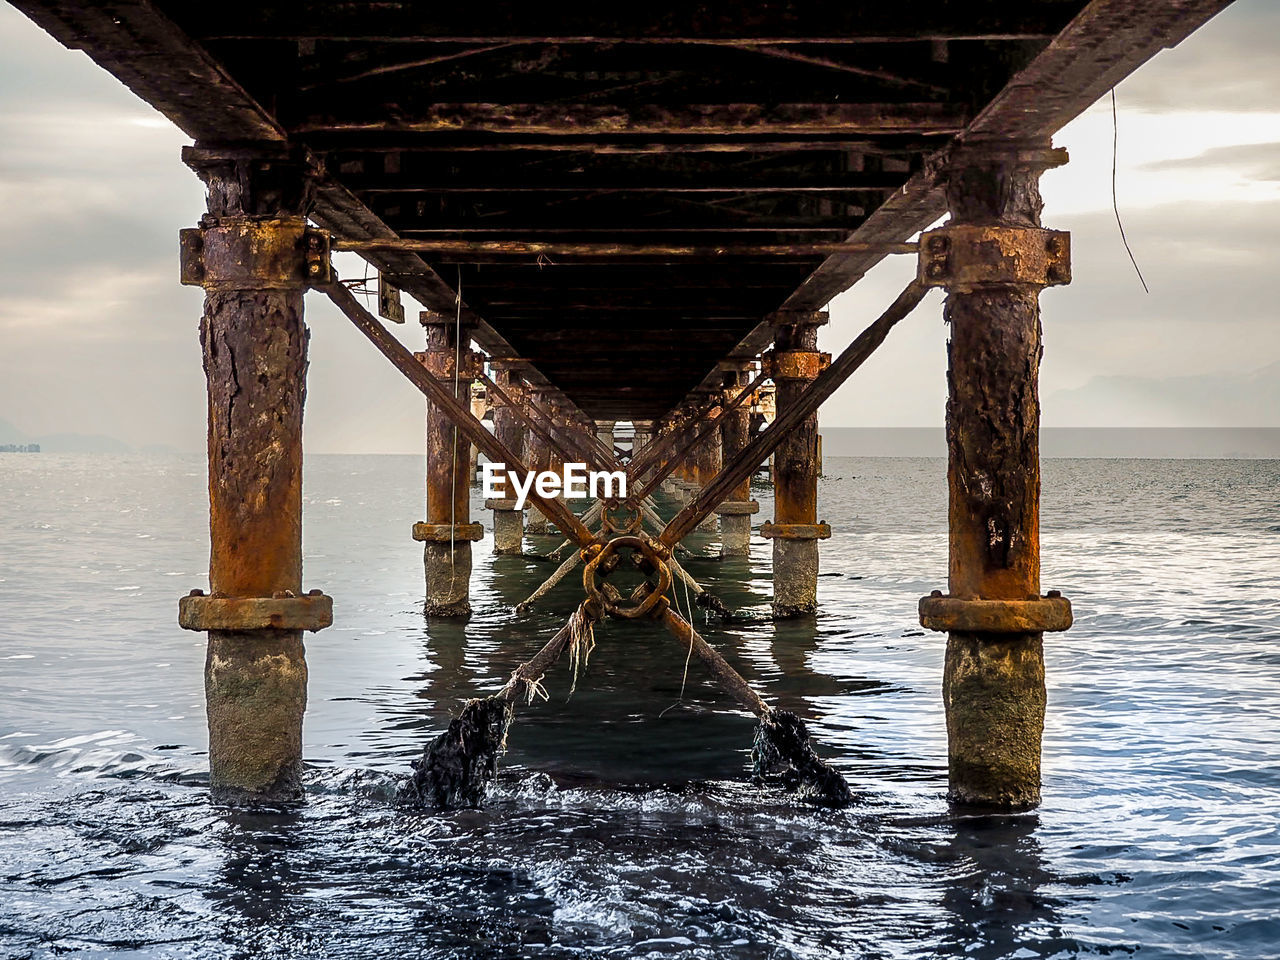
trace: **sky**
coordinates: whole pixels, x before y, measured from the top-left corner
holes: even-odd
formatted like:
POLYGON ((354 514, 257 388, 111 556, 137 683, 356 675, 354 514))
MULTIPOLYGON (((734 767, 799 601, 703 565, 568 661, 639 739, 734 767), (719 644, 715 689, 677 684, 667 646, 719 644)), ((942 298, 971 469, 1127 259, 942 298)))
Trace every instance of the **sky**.
MULTIPOLYGON (((1073 283, 1042 296, 1045 351, 1040 382, 1045 426, 1280 426, 1280 318, 1273 294, 1280 248, 1280 62, 1275 55, 1280 6, 1273 0, 1240 0, 1176 48, 1164 51, 1118 86, 1118 198, 1127 236, 1151 290, 1145 294, 1120 241, 1111 204, 1112 114, 1106 97, 1056 136, 1072 161, 1042 178, 1045 226, 1072 232, 1073 283)), ((194 451, 203 448, 205 404, 197 331, 202 292, 177 283, 177 230, 196 224, 203 210, 203 188, 178 158, 185 136, 80 52, 69 51, 0 0, 0 416, 34 439, 53 433, 107 434, 134 446, 153 444, 194 451)), ((312 294, 306 308, 312 332, 305 443, 315 453, 416 453, 422 449, 422 398, 322 299, 312 294)), ((946 331, 936 290, 820 412, 824 426, 940 426, 944 418, 946 331)), ((822 331, 821 349, 838 352, 888 304, 915 271, 912 257, 890 258, 831 305, 831 324, 822 331)), ((410 347, 420 348, 421 328, 411 323, 395 331, 410 347)), ((361 271, 349 254, 344 276, 361 271)))

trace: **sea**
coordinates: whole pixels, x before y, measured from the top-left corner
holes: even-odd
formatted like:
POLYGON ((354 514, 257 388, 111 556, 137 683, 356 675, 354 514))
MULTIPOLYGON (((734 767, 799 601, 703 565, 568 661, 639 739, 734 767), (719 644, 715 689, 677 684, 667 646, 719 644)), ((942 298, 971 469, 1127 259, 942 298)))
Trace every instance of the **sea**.
MULTIPOLYGON (((469 621, 425 620, 422 554, 409 532, 424 510, 420 457, 311 456, 305 474, 305 583, 334 597, 334 626, 305 638, 311 678, 305 732, 307 802, 298 808, 246 813, 209 804, 202 683, 204 637, 177 628, 177 597, 207 585, 207 493, 203 458, 153 455, 0 454, 0 957, 283 958, 687 957, 692 958, 1261 958, 1280 958, 1280 460, 1045 459, 1043 466, 1043 584, 1073 599, 1075 628, 1045 638, 1048 696, 1042 806, 1029 813, 974 815, 946 804, 946 733, 940 693, 945 638, 918 627, 917 598, 946 584, 946 464, 941 458, 826 458, 819 503, 834 536, 822 544, 821 610, 813 619, 770 621, 770 543, 755 536, 750 559, 720 561, 715 533, 691 535, 686 569, 738 614, 728 621, 693 606, 699 630, 774 704, 805 716, 819 751, 845 774, 857 797, 849 810, 821 810, 750 779, 752 723, 656 625, 606 621, 576 682, 564 663, 545 678, 548 699, 520 708, 500 774, 483 809, 443 812, 403 809, 394 800, 411 762, 469 698, 492 691, 570 615, 582 593, 572 576, 526 614, 513 608, 553 570, 554 537, 527 537, 525 557, 492 557, 488 537, 476 545, 469 621)), ((760 486, 761 519, 771 516, 770 489, 760 486)))

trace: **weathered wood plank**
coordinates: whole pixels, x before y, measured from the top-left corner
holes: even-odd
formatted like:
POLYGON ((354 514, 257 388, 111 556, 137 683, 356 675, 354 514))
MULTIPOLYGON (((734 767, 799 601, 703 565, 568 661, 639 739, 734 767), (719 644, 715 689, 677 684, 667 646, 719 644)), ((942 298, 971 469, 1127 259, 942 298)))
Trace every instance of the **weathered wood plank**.
POLYGON ((772 257, 811 257, 817 255, 854 255, 873 252, 881 256, 896 253, 915 253, 919 249, 915 243, 898 242, 893 244, 837 243, 779 244, 742 244, 714 246, 604 243, 568 243, 503 240, 462 241, 458 240, 421 240, 386 238, 343 238, 336 240, 335 249, 359 252, 386 251, 458 255, 479 254, 529 256, 662 257, 725 258, 739 256, 772 257))
POLYGON ((951 0, 917 0, 909 5, 862 2, 769 2, 762 0, 681 3, 675 0, 639 5, 560 5, 553 10, 512 1, 480 5, 395 2, 323 2, 316 0, 280 5, 241 0, 225 0, 217 5, 188 4, 181 23, 197 37, 314 39, 333 38, 406 42, 439 41, 481 43, 497 40, 537 43, 607 42, 683 42, 705 40, 770 43, 847 41, 860 42, 973 38, 982 39, 1054 35, 1079 7, 1079 0, 987 0, 979 4, 957 4, 951 0))
POLYGON ((314 115, 289 124, 290 134, 385 132, 426 133, 476 132, 553 135, 764 135, 864 136, 869 134, 920 133, 956 133, 968 120, 967 109, 957 104, 928 102, 896 103, 818 103, 640 104, 631 106, 587 103, 427 103, 400 114, 358 99, 352 102, 350 116, 314 115))

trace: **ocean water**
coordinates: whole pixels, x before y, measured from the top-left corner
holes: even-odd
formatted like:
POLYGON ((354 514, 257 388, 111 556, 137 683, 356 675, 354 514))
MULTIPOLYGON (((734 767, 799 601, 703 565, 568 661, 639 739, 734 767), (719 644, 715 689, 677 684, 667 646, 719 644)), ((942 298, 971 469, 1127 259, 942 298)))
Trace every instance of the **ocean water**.
MULTIPOLYGON (((421 548, 408 535, 422 508, 422 462, 412 457, 311 457, 305 483, 306 584, 335 597, 335 626, 307 639, 311 680, 306 732, 309 802, 297 811, 253 814, 214 809, 204 797, 203 637, 176 628, 176 598, 208 584, 204 462, 196 458, 0 454, 0 957, 420 957, 1009 958, 1092 956, 1276 958, 1280 947, 1280 461, 1047 460, 1044 465, 1044 584, 1073 598, 1076 628, 1046 639, 1049 697, 1042 808, 1018 815, 956 816, 946 806, 946 743, 940 691, 944 639, 915 625, 917 597, 946 583, 945 469, 942 460, 828 459, 820 504, 835 536, 823 545, 822 611, 814 621, 769 623, 769 544, 757 539, 750 560, 718 562, 714 535, 696 534, 687 568, 747 618, 725 624, 695 612, 702 632, 775 703, 807 716, 821 751, 843 770, 859 796, 850 811, 817 811, 749 783, 747 761, 753 726, 657 627, 608 622, 571 699, 567 667, 547 677, 548 701, 520 710, 501 777, 485 810, 433 814, 400 810, 390 800, 410 761, 467 697, 493 689, 561 623, 580 597, 574 577, 524 617, 510 609, 553 569, 547 560, 490 557, 488 540, 476 545, 473 618, 466 624, 423 621, 421 548)), ((556 541, 529 537, 528 552, 545 554, 556 541)))

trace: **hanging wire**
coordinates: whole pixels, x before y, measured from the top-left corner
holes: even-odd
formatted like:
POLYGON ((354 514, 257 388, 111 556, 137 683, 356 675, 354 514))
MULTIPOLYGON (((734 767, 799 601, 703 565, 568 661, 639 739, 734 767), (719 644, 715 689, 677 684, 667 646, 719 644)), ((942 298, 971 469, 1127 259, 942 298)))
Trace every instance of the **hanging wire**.
POLYGON ((1131 262, 1146 293, 1150 293, 1149 288, 1131 249, 1125 233, 1118 206, 1116 182, 1117 183, 1118 127, 1115 87, 1110 90, 1113 124, 1113 150, 1111 180, 1111 184, 1114 214, 1122 241, 1131 262))
MULTIPOLYGON (((679 695, 676 701, 659 713, 659 720, 672 709, 682 704, 687 682, 688 671, 693 649, 693 639, 691 631, 679 695)), ((693 616, 692 604, 689 594, 688 582, 681 578, 684 589, 685 603, 685 614, 692 632, 693 616)), ((673 586, 673 591, 677 613, 680 613, 679 596, 679 589, 673 586)))

